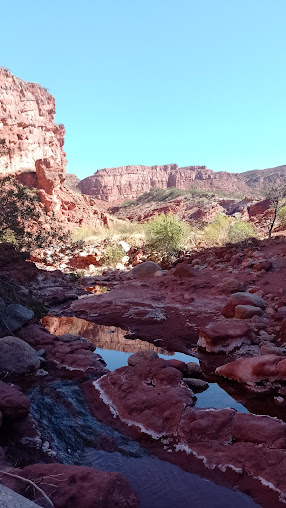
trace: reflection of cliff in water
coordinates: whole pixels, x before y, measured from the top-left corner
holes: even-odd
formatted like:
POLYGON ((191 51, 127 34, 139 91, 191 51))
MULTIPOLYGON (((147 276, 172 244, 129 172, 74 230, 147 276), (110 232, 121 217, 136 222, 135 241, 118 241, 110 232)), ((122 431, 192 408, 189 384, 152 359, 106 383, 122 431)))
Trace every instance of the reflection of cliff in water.
POLYGON ((115 350, 130 353, 147 350, 152 350, 160 354, 173 355, 164 349, 155 346, 151 343, 137 339, 132 340, 124 338, 128 331, 116 327, 100 325, 96 323, 87 321, 79 318, 62 316, 58 317, 47 315, 42 320, 42 324, 51 333, 60 336, 64 334, 69 334, 80 335, 86 338, 98 348, 111 350, 115 350))

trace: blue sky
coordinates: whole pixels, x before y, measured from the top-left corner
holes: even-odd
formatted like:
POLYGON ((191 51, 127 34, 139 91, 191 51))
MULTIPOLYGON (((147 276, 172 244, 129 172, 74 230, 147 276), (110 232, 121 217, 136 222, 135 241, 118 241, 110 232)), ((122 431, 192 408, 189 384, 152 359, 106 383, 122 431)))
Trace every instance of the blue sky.
POLYGON ((10 5, 5 1, 1 6, 0 63, 22 79, 38 82, 55 96, 57 109, 56 121, 66 125, 67 169, 82 178, 91 174, 99 168, 131 164, 143 164, 147 165, 177 163, 181 166, 203 164, 214 170, 240 171, 286 164, 285 142, 286 102, 286 49, 285 34, 286 0, 119 0, 51 0, 44 2, 33 0, 15 0, 10 5))

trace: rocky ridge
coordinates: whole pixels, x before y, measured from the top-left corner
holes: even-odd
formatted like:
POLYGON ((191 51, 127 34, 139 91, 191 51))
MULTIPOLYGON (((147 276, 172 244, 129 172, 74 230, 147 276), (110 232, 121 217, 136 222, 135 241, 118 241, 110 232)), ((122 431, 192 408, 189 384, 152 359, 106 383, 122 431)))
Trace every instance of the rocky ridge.
POLYGON ((150 166, 134 165, 100 169, 91 176, 79 181, 78 186, 83 193, 91 195, 100 200, 115 204, 127 200, 136 198, 145 192, 149 192, 152 187, 165 189, 173 187, 178 189, 187 190, 191 188, 197 188, 214 192, 223 190, 234 193, 242 193, 249 196, 253 196, 254 191, 258 189, 262 184, 274 181, 283 182, 286 172, 286 166, 282 166, 265 170, 256 170, 243 173, 214 172, 205 166, 194 166, 180 167, 176 164, 150 166))

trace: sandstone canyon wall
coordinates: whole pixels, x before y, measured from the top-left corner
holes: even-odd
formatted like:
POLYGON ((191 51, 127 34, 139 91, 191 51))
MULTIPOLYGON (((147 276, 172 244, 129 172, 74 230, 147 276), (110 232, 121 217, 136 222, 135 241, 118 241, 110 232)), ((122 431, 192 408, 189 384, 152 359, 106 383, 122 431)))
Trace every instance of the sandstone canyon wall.
POLYGON ((112 204, 118 204, 127 199, 134 199, 148 191, 153 187, 165 189, 172 187, 184 190, 195 188, 211 191, 225 191, 235 193, 241 193, 249 197, 259 197, 263 185, 275 182, 285 186, 286 170, 286 165, 268 169, 248 171, 243 173, 214 172, 205 166, 194 166, 180 167, 176 164, 150 166, 134 165, 100 169, 91 176, 80 181, 77 186, 83 193, 112 204))
POLYGON ((75 226, 86 224, 91 226, 107 224, 108 220, 105 214, 98 209, 98 203, 89 197, 74 191, 65 183, 66 177, 66 155, 63 150, 65 130, 63 125, 54 124, 55 110, 55 99, 49 92, 38 84, 26 82, 12 75, 8 70, 0 68, 0 178, 8 175, 15 176, 23 184, 37 188, 41 201, 41 207, 51 218, 55 218, 62 223, 64 228, 71 229, 75 226))
POLYGON ((225 172, 215 172, 209 169, 205 166, 191 166, 179 168, 176 164, 159 166, 124 166, 116 168, 107 168, 99 170, 91 176, 80 181, 78 185, 82 193, 91 195, 98 199, 106 201, 110 203, 119 203, 126 199, 132 199, 136 198, 145 192, 149 192, 152 187, 155 187, 164 189, 174 187, 185 190, 195 187, 207 190, 225 190, 233 192, 246 192, 248 188, 244 181, 233 174, 225 172))
POLYGON ((65 154, 63 150, 65 130, 63 125, 54 124, 55 110, 55 100, 52 95, 38 84, 26 82, 12 75, 8 70, 0 68, 0 139, 5 141, 8 151, 0 157, 0 175, 14 174, 31 171, 35 171, 35 162, 40 159, 51 159, 64 175, 66 163, 65 154))

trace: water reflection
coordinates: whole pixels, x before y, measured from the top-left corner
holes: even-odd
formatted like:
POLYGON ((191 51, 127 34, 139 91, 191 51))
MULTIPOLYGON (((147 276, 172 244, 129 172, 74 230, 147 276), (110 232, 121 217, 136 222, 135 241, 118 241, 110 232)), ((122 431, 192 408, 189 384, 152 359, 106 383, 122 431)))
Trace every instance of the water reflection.
MULTIPOLYGON (((116 327, 100 325, 80 318, 63 316, 59 317, 49 315, 42 319, 42 323, 50 332, 59 336, 68 333, 82 336, 86 338, 96 346, 96 353, 102 356, 108 369, 112 371, 116 369, 127 365, 129 355, 135 352, 153 349, 161 358, 168 359, 176 359, 187 363, 191 361, 200 364, 199 360, 195 357, 187 355, 181 352, 171 353, 148 342, 137 339, 133 340, 124 338, 128 331, 116 327)), ((216 408, 220 408, 231 407, 241 412, 249 412, 242 404, 237 401, 216 383, 210 383, 209 387, 205 392, 196 394, 197 400, 196 407, 201 408, 211 407, 216 408)))
POLYGON ((48 315, 43 318, 42 321, 43 326, 48 329, 50 333, 60 336, 67 333, 81 336, 86 338, 98 348, 102 350, 112 350, 116 352, 121 352, 132 353, 151 349, 158 353, 163 353, 170 356, 173 353, 169 353, 163 348, 157 347, 148 342, 137 339, 132 340, 124 338, 128 331, 117 327, 101 325, 93 322, 90 322, 80 318, 63 316, 59 317, 48 315))

